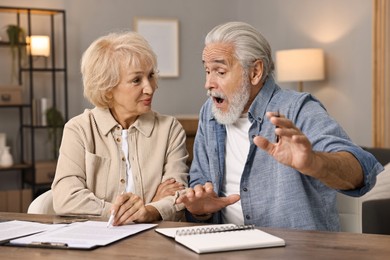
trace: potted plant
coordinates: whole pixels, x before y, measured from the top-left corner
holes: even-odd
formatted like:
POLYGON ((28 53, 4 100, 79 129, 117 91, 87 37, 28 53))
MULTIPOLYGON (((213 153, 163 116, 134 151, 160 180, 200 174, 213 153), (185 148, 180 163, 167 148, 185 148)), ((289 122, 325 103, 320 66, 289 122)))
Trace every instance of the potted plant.
POLYGON ((62 115, 61 112, 54 107, 52 107, 46 110, 46 112, 47 124, 49 128, 49 141, 53 142, 52 143, 52 146, 54 159, 57 159, 58 155, 58 151, 61 140, 62 132, 64 124, 65 123, 62 115))
MULTIPOLYGON (((11 83, 15 83, 14 82, 15 79, 17 83, 16 68, 16 62, 17 52, 21 46, 20 44, 25 42, 25 33, 23 29, 17 25, 10 24, 9 26, 8 24, 6 30, 11 50, 12 60, 11 83)), ((20 54, 23 55, 24 53, 24 49, 23 47, 23 52, 20 54)))

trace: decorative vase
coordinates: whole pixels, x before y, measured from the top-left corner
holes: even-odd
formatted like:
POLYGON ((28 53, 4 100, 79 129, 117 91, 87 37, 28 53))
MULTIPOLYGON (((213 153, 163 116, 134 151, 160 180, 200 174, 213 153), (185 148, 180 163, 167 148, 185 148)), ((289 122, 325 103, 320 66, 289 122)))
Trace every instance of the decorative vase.
POLYGON ((9 167, 13 165, 13 158, 10 152, 10 148, 9 146, 5 146, 0 158, 0 167, 9 167))

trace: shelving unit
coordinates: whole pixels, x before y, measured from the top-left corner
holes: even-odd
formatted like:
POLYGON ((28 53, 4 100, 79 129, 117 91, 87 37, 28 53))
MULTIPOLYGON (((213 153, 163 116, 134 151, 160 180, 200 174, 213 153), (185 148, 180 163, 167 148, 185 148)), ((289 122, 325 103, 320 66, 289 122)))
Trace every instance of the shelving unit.
MULTIPOLYGON (((0 6, 0 14, 14 15, 15 19, 14 23, 25 30, 26 36, 31 36, 38 33, 35 31, 47 31, 50 38, 50 56, 43 64, 28 52, 27 56, 27 60, 23 62, 23 53, 21 50, 25 47, 30 47, 27 43, 18 43, 17 61, 18 83, 23 89, 22 95, 23 99, 22 104, 0 105, 0 114, 7 109, 14 109, 18 111, 18 117, 13 120, 18 121, 19 129, 14 129, 19 131, 20 140, 17 140, 19 152, 18 156, 14 156, 14 160, 15 164, 9 168, 0 168, 0 173, 6 171, 21 172, 21 189, 27 188, 31 188, 32 192, 32 198, 37 196, 51 185, 51 181, 54 176, 55 162, 58 155, 58 150, 54 149, 51 158, 38 158, 38 150, 42 149, 46 140, 42 140, 42 131, 48 131, 52 128, 48 125, 38 125, 32 120, 35 116, 34 111, 34 102, 37 98, 42 97, 48 98, 51 102, 51 107, 61 112, 65 123, 68 118, 68 92, 67 69, 66 18, 65 10, 13 7, 6 7, 0 6), (33 23, 36 20, 40 21, 39 28, 33 23), (46 84, 38 84, 39 80, 46 84), (47 22, 42 22, 45 18, 47 22), (51 164, 46 161, 50 160, 51 164)), ((0 43, 0 48, 5 48, 10 46, 9 42, 4 39, 0 43)), ((52 142, 59 143, 55 138, 52 142)), ((7 25, 0 23, 0 27, 7 25)), ((2 132, 2 128, 0 123, 0 132, 2 132)), ((57 138, 61 137, 60 133, 57 138)))

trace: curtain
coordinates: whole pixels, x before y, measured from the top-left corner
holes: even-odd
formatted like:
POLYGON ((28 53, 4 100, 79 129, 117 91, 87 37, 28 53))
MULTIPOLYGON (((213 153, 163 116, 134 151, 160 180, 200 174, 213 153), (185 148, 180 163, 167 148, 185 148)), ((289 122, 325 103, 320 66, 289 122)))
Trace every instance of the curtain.
POLYGON ((385 147, 390 148, 390 0, 373 0, 373 147, 385 147))

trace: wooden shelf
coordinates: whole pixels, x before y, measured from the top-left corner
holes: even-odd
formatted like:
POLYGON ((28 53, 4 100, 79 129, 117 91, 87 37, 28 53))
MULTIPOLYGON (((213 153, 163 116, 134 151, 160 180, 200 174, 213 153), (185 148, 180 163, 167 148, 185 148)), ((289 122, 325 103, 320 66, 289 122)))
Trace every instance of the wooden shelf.
MULTIPOLYGON (((1 40, 0 42, 0 46, 5 46, 9 47, 10 46, 10 42, 8 41, 1 40)), ((24 42, 20 42, 19 45, 20 46, 25 46, 28 44, 24 42)))
POLYGON ((31 71, 36 72, 64 72, 67 70, 63 68, 47 68, 39 67, 35 67, 33 68, 23 68, 19 69, 22 71, 29 72, 31 71))
MULTIPOLYGON (((46 179, 42 182, 39 178, 39 160, 44 159, 48 159, 49 155, 37 154, 46 147, 41 147, 44 132, 52 128, 48 126, 36 125, 33 119, 37 113, 36 111, 35 101, 41 98, 46 98, 51 101, 50 105, 61 113, 66 123, 68 116, 68 101, 67 60, 66 14, 65 10, 38 8, 0 6, 0 15, 15 17, 14 23, 24 29, 26 36, 31 35, 39 25, 49 33, 51 52, 50 57, 43 59, 27 55, 28 63, 22 62, 23 57, 21 51, 17 51, 15 66, 16 64, 18 75, 18 85, 22 86, 22 98, 16 102, 4 102, 0 107, 0 114, 8 114, 8 109, 13 109, 17 111, 17 116, 10 120, 18 126, 13 129, 6 129, 7 132, 15 131, 17 135, 12 135, 12 139, 11 143, 15 144, 15 149, 19 152, 14 154, 14 161, 19 162, 10 167, 0 167, 0 175, 7 172, 18 173, 22 175, 20 187, 27 187, 31 188, 33 195, 37 195, 40 190, 47 185, 50 180, 46 179), (35 23, 36 20, 40 20, 43 16, 47 23, 46 24, 35 23), (42 80, 45 84, 39 84, 42 80)), ((7 55, 11 58, 11 52, 7 53, 10 49, 10 43, 6 34, 0 41, 1 55, 7 55)), ((27 44, 24 40, 16 46, 20 50, 26 48, 27 44)), ((54 137, 52 141, 57 147, 60 137, 54 137)), ((56 158, 58 149, 56 149, 50 157, 56 158)), ((39 111, 40 116, 44 111, 39 111)))
POLYGON ((13 166, 9 167, 0 167, 0 171, 8 171, 19 170, 28 169, 33 167, 32 164, 14 164, 13 166))
POLYGON ((54 15, 60 13, 64 13, 64 11, 63 10, 51 9, 34 8, 16 7, 7 7, 1 6, 0 8, 0 12, 6 12, 22 14, 27 14, 29 11, 31 14, 38 15, 54 15))

